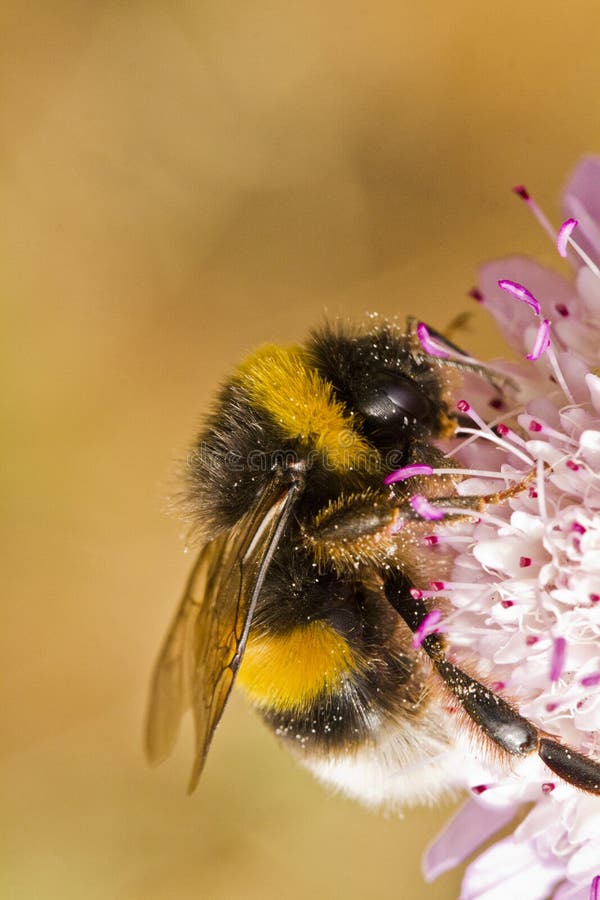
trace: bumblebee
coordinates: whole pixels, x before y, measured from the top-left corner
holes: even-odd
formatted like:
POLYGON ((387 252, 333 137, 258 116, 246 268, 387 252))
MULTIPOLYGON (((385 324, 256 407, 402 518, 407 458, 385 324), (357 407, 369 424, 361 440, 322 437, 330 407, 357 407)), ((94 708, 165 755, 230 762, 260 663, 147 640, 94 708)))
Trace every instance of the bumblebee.
MULTIPOLYGON (((510 493, 471 497, 457 495, 460 478, 434 442, 454 434, 458 421, 451 399, 455 366, 474 369, 501 389, 489 372, 449 354, 435 358, 423 349, 414 320, 404 327, 377 319, 361 329, 332 324, 315 331, 301 347, 265 346, 242 362, 222 390, 188 461, 186 503, 203 544, 154 670, 145 741, 150 762, 162 762, 173 749, 182 715, 191 708, 195 725, 195 758, 189 788, 196 788, 213 735, 236 679, 269 727, 318 778, 371 805, 428 802, 456 789, 474 748, 508 761, 537 752, 556 775, 588 791, 600 793, 600 765, 541 732, 467 667, 450 660, 443 634, 429 633, 415 646, 431 609, 417 588, 431 579, 432 556, 425 539, 432 527, 409 503, 416 490, 431 507, 460 506, 471 516, 488 503, 499 503, 510 493), (387 485, 386 476, 400 467, 423 463, 445 472, 387 485)), ((436 555, 435 578, 444 577, 444 559, 436 555)))

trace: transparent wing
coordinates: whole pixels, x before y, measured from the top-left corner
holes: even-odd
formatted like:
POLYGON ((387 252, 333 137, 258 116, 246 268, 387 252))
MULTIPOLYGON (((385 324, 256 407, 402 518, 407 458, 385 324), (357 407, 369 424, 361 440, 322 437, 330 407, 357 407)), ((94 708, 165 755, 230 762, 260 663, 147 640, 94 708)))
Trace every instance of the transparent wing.
POLYGON ((254 608, 273 554, 287 523, 300 486, 297 480, 286 486, 276 481, 265 490, 252 510, 245 514, 231 531, 212 540, 203 547, 188 582, 182 601, 166 638, 153 674, 146 730, 146 747, 149 760, 153 763, 161 762, 170 754, 176 741, 182 716, 191 707, 194 717, 196 740, 196 755, 189 786, 190 792, 194 789, 201 774, 213 733, 220 719, 241 661, 254 608))

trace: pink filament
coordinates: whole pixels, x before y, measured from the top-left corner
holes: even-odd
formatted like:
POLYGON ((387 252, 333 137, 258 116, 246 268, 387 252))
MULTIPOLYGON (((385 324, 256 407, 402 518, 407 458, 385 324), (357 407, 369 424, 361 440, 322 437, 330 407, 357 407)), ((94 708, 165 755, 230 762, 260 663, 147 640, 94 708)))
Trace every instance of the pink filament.
POLYGON ((410 498, 409 502, 414 511, 420 516, 427 520, 433 521, 442 519, 445 515, 443 511, 432 506, 424 496, 416 494, 410 498))
POLYGON ((550 323, 548 319, 543 319, 539 326, 531 353, 527 355, 527 360, 534 361, 540 358, 543 353, 550 347, 550 323))
POLYGON ((440 358, 447 358, 451 355, 439 346, 431 337, 425 323, 421 322, 417 324, 417 336, 425 352, 432 356, 440 358))
POLYGON ((539 302, 529 290, 519 283, 506 279, 502 279, 498 281, 498 286, 504 291, 513 297, 528 304, 533 310, 536 315, 540 314, 541 310, 539 302))
POLYGON ((434 609, 426 615, 416 630, 413 636, 412 643, 413 648, 416 649, 420 647, 423 641, 427 636, 436 632, 438 624, 442 618, 442 614, 440 610, 434 609))
POLYGON ((424 475, 430 475, 434 472, 431 466, 422 464, 411 464, 396 470, 385 477, 384 482, 385 485, 389 485, 398 482, 402 482, 413 476, 424 475))
POLYGON ((557 682, 565 666, 566 648, 566 641, 564 637, 559 637, 554 640, 554 644, 551 663, 550 678, 552 682, 557 682))
POLYGON ((600 684, 600 673, 597 673, 581 678, 580 683, 582 686, 587 687, 595 686, 600 684))
POLYGON ((578 224, 578 220, 573 218, 569 218, 562 223, 559 229, 557 237, 557 249, 561 257, 566 258, 567 254, 567 246, 572 233, 578 224))
POLYGON ((593 879, 590 886, 590 892, 589 896, 590 900, 599 900, 600 894, 600 875, 596 875, 593 879))

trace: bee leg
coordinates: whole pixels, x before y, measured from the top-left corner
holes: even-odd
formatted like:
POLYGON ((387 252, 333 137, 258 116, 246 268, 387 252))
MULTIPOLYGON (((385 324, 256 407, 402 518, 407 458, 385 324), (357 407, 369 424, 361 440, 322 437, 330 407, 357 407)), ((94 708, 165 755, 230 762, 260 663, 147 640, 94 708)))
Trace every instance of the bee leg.
MULTIPOLYGON (((531 470, 519 481, 507 488, 486 495, 455 495, 447 497, 439 497, 429 498, 429 504, 434 507, 449 507, 470 510, 474 512, 483 512, 487 506, 498 505, 517 495, 527 488, 532 481, 538 476, 536 470, 531 470)), ((449 475, 453 474, 450 468, 449 475)))
MULTIPOLYGON (((512 705, 497 695, 489 688, 446 659, 444 639, 439 633, 426 635, 421 645, 430 658, 434 668, 442 679, 447 689, 460 704, 462 709, 478 727, 495 745, 513 756, 524 757, 536 751, 548 767, 564 780, 583 790, 600 795, 600 763, 563 745, 541 732, 528 720, 520 715, 512 705)), ((414 633, 422 624, 429 611, 423 599, 413 597, 410 592, 410 581, 401 573, 395 572, 385 577, 384 588, 387 599, 414 633)))

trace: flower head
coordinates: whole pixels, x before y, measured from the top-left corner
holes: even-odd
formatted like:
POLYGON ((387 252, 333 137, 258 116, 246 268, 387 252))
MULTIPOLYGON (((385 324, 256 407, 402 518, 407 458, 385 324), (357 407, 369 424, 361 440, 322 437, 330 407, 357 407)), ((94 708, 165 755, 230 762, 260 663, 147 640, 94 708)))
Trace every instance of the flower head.
MULTIPOLYGON (((475 296, 489 310, 520 360, 517 366, 499 363, 522 388, 514 412, 489 427, 489 393, 472 381, 466 409, 480 427, 460 429, 468 437, 450 451, 462 468, 473 467, 473 477, 460 482, 460 494, 497 492, 499 476, 512 483, 528 478, 528 487, 485 512, 477 523, 431 522, 455 552, 453 580, 443 586, 455 609, 443 621, 454 652, 476 654, 484 677, 539 729, 584 753, 600 759, 600 269, 600 159, 587 158, 578 166, 567 185, 563 201, 567 219, 555 231, 524 187, 515 190, 551 234, 559 254, 570 257, 575 272, 570 280, 522 257, 509 258, 484 266, 475 296)), ((533 804, 512 834, 489 847, 467 868, 461 898, 513 896, 562 900, 600 896, 600 797, 585 794, 560 779, 535 754, 509 772, 480 761, 482 766, 465 777, 472 796, 425 855, 425 873, 429 879, 462 861, 514 817, 523 803, 533 804), (501 871, 502 893, 493 893, 501 871)))

